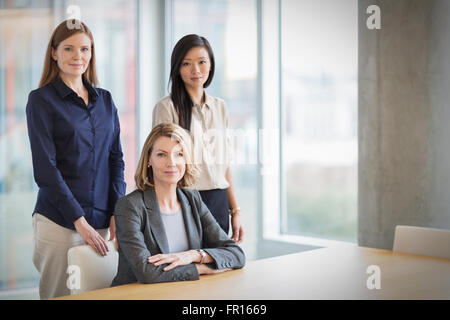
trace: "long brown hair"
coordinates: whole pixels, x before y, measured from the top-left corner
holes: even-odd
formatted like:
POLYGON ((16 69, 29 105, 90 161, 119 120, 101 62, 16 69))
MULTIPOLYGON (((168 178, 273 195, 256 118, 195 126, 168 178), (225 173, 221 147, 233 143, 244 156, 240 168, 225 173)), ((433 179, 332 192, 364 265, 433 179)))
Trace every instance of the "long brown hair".
POLYGON ((87 68, 83 76, 91 85, 95 87, 98 86, 98 80, 96 70, 95 49, 93 36, 89 28, 81 21, 74 19, 70 19, 62 22, 57 26, 52 35, 48 44, 44 62, 44 66, 41 78, 39 84, 39 88, 43 87, 54 80, 58 76, 59 68, 56 61, 52 57, 52 49, 56 50, 60 43, 71 36, 78 33, 84 33, 90 38, 91 44, 91 59, 87 68))

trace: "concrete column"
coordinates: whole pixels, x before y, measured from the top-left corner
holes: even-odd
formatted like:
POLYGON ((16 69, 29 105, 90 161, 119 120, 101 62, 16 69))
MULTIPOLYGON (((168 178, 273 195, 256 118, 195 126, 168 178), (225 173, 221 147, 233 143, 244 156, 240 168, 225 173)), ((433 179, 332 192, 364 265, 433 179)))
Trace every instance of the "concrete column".
POLYGON ((361 0, 359 4, 358 14, 359 22, 358 48, 359 52, 358 71, 359 80, 358 99, 359 166, 358 191, 358 245, 365 246, 392 249, 395 226, 400 224, 450 229, 450 29, 450 1, 439 0, 361 0), (377 4, 381 10, 381 30, 369 30, 365 22, 370 15, 366 13, 367 6, 377 4))

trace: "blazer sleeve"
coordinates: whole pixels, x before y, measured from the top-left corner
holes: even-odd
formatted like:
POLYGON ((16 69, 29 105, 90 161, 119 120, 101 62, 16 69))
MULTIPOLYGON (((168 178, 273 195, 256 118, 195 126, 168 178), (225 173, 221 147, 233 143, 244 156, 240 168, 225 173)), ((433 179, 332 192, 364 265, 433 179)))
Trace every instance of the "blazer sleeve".
POLYGON ((134 205, 127 196, 117 200, 115 211, 116 234, 118 242, 120 254, 124 254, 125 258, 133 272, 139 282, 144 284, 153 283, 177 281, 190 280, 199 280, 199 275, 194 263, 188 265, 176 267, 168 271, 162 271, 169 264, 164 264, 159 266, 155 266, 147 261, 147 257, 152 256, 145 243, 143 231, 144 226, 144 217, 138 212, 142 212, 143 205, 134 205))
POLYGON ((231 268, 236 269, 242 268, 245 264, 245 254, 241 247, 225 233, 212 215, 207 206, 204 204, 198 191, 195 191, 195 196, 200 217, 203 233, 203 238, 202 240, 203 248, 214 260, 216 262, 211 265, 217 269, 231 268))

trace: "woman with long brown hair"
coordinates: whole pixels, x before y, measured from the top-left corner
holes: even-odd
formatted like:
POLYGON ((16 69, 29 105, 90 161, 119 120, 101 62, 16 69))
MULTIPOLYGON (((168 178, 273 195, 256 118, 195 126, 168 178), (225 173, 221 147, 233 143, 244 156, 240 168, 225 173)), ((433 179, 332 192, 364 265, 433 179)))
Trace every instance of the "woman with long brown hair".
POLYGON ((44 68, 38 89, 32 91, 29 95, 26 112, 35 181, 39 187, 38 197, 33 214, 34 244, 33 261, 40 274, 39 290, 41 300, 70 294, 67 282, 67 252, 71 247, 87 243, 101 255, 106 255, 108 251, 107 239, 111 240, 115 239, 115 225, 113 211, 116 201, 125 194, 124 165, 120 139, 120 128, 117 110, 109 92, 97 87, 98 81, 96 72, 94 39, 90 30, 83 22, 76 20, 67 20, 58 25, 51 36, 45 57, 44 68))

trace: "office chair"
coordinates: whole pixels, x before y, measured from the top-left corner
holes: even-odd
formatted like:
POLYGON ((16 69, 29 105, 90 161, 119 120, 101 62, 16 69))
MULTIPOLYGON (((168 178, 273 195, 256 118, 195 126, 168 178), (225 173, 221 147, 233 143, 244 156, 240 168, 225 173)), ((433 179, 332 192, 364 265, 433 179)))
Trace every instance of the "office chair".
POLYGON ((82 245, 70 248, 68 252, 68 269, 69 277, 67 283, 72 295, 88 291, 110 287, 110 285, 117 272, 118 260, 118 252, 113 241, 108 241, 107 243, 109 250, 106 256, 100 256, 90 245, 82 245))
POLYGON ((431 256, 435 257, 450 258, 450 230, 409 226, 404 226, 400 225, 396 226, 393 247, 393 251, 431 256))

